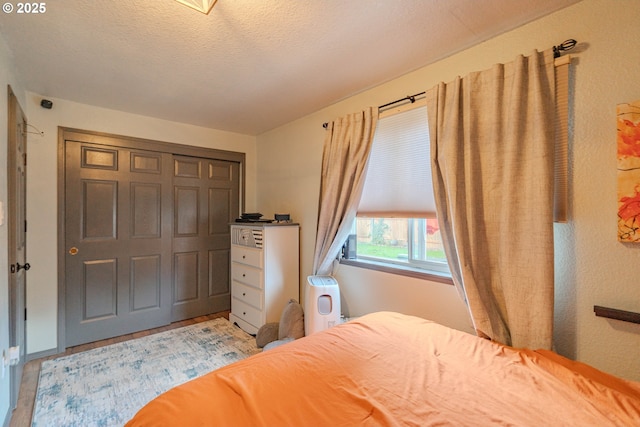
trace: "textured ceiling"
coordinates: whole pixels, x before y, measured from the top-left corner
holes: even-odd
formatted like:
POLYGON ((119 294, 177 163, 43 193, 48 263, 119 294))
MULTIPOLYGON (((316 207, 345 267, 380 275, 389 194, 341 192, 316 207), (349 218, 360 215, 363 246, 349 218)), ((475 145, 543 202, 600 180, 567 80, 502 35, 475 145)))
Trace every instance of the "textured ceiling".
POLYGON ((256 135, 308 114, 348 96, 392 79, 576 2, 570 0, 218 0, 210 14, 204 15, 172 0, 56 0, 46 2, 46 12, 41 14, 0 13, 0 34, 11 52, 26 89, 43 95, 170 120, 224 130, 256 135))

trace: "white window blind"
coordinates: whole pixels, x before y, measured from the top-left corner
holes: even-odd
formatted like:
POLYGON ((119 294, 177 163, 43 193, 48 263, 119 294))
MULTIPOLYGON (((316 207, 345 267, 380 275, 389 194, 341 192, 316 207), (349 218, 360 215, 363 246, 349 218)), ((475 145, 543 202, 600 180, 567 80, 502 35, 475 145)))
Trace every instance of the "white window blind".
POLYGON ((363 191, 357 215, 371 217, 436 218, 431 175, 428 124, 426 106, 421 106, 398 114, 386 116, 382 113, 375 132, 363 191))
POLYGON ((568 222, 568 152, 569 130, 569 76, 570 56, 563 56, 555 60, 556 115, 556 138, 555 155, 554 222, 568 222))
MULTIPOLYGON (((409 105, 410 110, 403 108, 381 113, 375 133, 364 187, 357 215, 363 217, 390 218, 394 217, 411 218, 436 218, 431 175, 429 132, 428 128, 426 106, 409 105)), ((556 59, 556 137, 554 222, 564 222, 568 221, 568 159, 569 119, 569 71, 570 59, 569 55, 556 59)))

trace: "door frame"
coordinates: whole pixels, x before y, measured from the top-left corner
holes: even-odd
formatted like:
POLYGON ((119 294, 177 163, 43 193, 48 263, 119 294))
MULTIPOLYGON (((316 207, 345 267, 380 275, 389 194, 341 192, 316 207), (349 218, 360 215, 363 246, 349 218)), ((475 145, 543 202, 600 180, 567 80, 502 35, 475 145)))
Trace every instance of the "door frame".
POLYGON ((58 352, 61 353, 65 351, 66 333, 66 303, 65 299, 66 283, 65 273, 66 269, 65 222, 65 141, 69 140, 116 147, 128 148, 172 154, 228 161, 238 163, 240 168, 240 214, 243 210, 245 205, 246 183, 246 153, 179 144, 119 135, 64 127, 58 127, 58 134, 57 198, 58 240, 57 255, 58 261, 58 332, 57 336, 58 352))
POLYGON ((24 171, 26 175, 27 140, 26 133, 27 119, 10 85, 8 85, 7 97, 8 101, 7 177, 7 198, 6 221, 8 229, 8 263, 10 267, 8 271, 9 337, 9 347, 20 346, 18 364, 9 367, 10 385, 9 400, 11 412, 15 407, 19 396, 19 392, 26 355, 26 270, 22 272, 23 276, 23 290, 17 289, 16 283, 19 272, 12 272, 14 264, 21 261, 26 264, 27 250, 26 235, 24 242, 24 260, 15 259, 16 254, 15 249, 17 242, 16 227, 20 226, 17 222, 20 217, 15 215, 16 211, 15 205, 21 199, 24 211, 24 225, 26 231, 26 177, 22 197, 17 197, 19 186, 16 181, 15 171, 18 167, 15 163, 18 146, 16 122, 20 121, 22 125, 22 131, 24 163, 24 171))

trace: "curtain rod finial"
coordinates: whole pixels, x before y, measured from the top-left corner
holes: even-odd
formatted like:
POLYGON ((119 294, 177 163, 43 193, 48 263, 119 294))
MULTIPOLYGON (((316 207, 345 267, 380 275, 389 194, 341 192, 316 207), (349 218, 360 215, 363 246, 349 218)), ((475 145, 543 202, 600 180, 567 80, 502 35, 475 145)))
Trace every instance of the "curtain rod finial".
POLYGON ((554 57, 555 58, 557 58, 561 56, 561 52, 563 51, 567 51, 572 49, 576 46, 577 42, 577 41, 573 39, 569 39, 558 45, 553 47, 554 57))

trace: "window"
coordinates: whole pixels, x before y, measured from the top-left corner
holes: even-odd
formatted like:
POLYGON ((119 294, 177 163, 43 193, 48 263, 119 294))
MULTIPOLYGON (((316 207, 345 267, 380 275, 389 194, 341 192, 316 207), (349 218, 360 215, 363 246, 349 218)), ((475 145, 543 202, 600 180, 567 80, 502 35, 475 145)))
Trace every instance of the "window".
POLYGON ((389 267, 404 267, 443 273, 449 273, 437 219, 417 218, 372 218, 358 217, 355 222, 355 249, 356 259, 381 264, 389 264, 389 267))
POLYGON ((421 101, 381 113, 375 134, 362 196, 351 234, 345 249, 346 263, 404 274, 405 272, 433 274, 439 277, 450 275, 444 252, 438 221, 435 217, 435 206, 431 177, 428 124, 425 102, 421 101))

